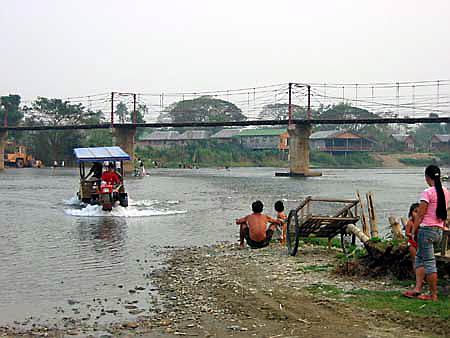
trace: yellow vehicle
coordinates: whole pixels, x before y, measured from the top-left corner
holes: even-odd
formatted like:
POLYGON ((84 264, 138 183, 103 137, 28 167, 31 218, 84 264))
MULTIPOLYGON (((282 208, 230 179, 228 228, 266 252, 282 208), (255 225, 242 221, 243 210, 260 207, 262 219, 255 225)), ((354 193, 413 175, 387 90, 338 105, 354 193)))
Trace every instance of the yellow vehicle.
POLYGON ((4 161, 5 165, 14 166, 18 168, 29 167, 36 166, 36 162, 31 155, 26 153, 26 149, 25 146, 10 141, 6 143, 4 155, 4 161))

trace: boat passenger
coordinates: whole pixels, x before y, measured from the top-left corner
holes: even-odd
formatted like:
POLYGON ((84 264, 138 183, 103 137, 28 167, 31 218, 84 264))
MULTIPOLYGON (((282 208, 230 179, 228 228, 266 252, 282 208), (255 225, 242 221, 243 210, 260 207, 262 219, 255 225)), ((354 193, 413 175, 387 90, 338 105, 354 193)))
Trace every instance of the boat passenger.
POLYGON ((262 213, 264 205, 261 201, 258 200, 252 203, 252 209, 253 213, 242 218, 236 220, 236 224, 240 224, 240 249, 244 249, 244 237, 246 240, 248 245, 252 248, 261 248, 269 245, 272 236, 275 228, 275 224, 281 225, 282 221, 273 218, 262 213), (267 223, 271 223, 271 225, 267 228, 267 223))
POLYGON ((115 164, 113 163, 109 163, 108 167, 108 171, 104 172, 101 177, 101 180, 104 181, 109 184, 113 185, 117 185, 119 184, 121 180, 119 175, 115 172, 115 164))
POLYGON ((102 176, 103 170, 103 166, 102 162, 94 162, 89 172, 86 176, 86 179, 90 178, 96 181, 100 180, 102 176))

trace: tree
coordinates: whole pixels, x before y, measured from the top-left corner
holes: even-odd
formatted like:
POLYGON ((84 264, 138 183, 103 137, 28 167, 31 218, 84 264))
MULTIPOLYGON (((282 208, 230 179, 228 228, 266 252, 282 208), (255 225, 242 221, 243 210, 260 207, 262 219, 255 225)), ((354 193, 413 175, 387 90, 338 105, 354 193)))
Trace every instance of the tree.
MULTIPOLYGON (((366 119, 373 119, 381 117, 365 109, 354 107, 349 104, 345 103, 340 103, 326 108, 322 111, 317 114, 320 119, 343 120, 366 119)), ((364 124, 348 123, 350 124, 346 124, 340 125, 341 129, 351 130, 355 132, 359 132, 368 126, 364 124)), ((318 126, 317 130, 331 130, 336 128, 332 125, 323 125, 319 127, 318 126)))
MULTIPOLYGON (((274 104, 269 104, 264 106, 261 111, 258 115, 258 119, 267 120, 287 120, 289 116, 289 105, 285 103, 276 103, 274 104)), ((291 105, 293 119, 305 119, 307 114, 307 108, 296 105, 291 105)))
POLYGON ((18 125, 23 118, 23 111, 19 108, 21 99, 20 95, 9 95, 7 96, 0 96, 0 125, 4 126, 3 125, 5 117, 5 114, 7 114, 7 121, 9 126, 14 126, 18 125))
MULTIPOLYGON (((26 107, 27 115, 24 123, 29 126, 37 126, 44 125, 49 126, 74 125, 92 122, 95 117, 96 113, 89 111, 85 111, 81 104, 70 104, 69 102, 58 99, 50 99, 41 97, 34 101, 31 108, 26 107)), ((46 131, 37 131, 29 133, 24 141, 27 143, 28 147, 35 156, 37 158, 42 160, 48 164, 54 161, 69 160, 72 156, 73 148, 82 146, 84 135, 82 131, 76 130, 48 130, 46 131)))
POLYGON ((218 122, 237 121, 241 121, 246 119, 245 115, 243 115, 241 110, 237 106, 230 102, 206 96, 203 96, 198 98, 190 100, 185 100, 177 102, 169 112, 169 116, 173 122, 218 122))
POLYGON ((126 105, 122 102, 121 102, 117 104, 115 114, 117 114, 119 118, 119 122, 121 123, 125 123, 128 117, 129 113, 126 105))

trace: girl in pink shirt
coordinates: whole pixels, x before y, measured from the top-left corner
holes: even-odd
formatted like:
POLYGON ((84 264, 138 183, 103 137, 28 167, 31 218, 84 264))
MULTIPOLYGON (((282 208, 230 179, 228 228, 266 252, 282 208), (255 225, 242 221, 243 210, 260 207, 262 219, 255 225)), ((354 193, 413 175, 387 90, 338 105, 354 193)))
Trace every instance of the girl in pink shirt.
POLYGON ((416 261, 416 286, 414 290, 404 292, 403 295, 407 297, 416 297, 422 300, 430 300, 437 301, 438 296, 437 289, 437 270, 433 244, 439 242, 442 237, 442 232, 447 215, 447 209, 449 198, 449 191, 444 187, 442 187, 440 169, 434 165, 429 165, 425 171, 425 180, 430 187, 424 190, 421 195, 417 215, 412 226, 411 233, 416 235, 417 246, 416 261), (420 295, 425 277, 427 277, 430 290, 430 294, 420 295))

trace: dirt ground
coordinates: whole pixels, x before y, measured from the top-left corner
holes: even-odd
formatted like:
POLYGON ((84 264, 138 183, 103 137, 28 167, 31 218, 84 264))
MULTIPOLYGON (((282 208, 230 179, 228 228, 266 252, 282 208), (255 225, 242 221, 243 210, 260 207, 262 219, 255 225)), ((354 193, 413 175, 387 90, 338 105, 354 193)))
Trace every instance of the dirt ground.
POLYGON ((423 326, 423 323, 405 321, 395 315, 375 312, 350 306, 331 298, 315 297, 305 290, 310 285, 329 284, 345 290, 358 289, 394 290, 387 280, 362 280, 345 278, 328 271, 309 269, 315 265, 319 267, 334 263, 335 253, 319 247, 303 247, 295 258, 286 255, 286 249, 275 244, 268 248, 257 250, 239 250, 236 245, 222 245, 206 248, 199 248, 180 251, 169 259, 167 270, 161 272, 156 277, 166 299, 168 319, 166 332, 181 335, 190 335, 208 337, 301 337, 306 336, 315 337, 422 337, 430 335, 437 336, 447 333, 448 327, 439 328, 435 325, 423 326), (309 267, 307 272, 301 267, 309 267))
MULTIPOLYGON (((433 337, 446 336, 450 328, 448 323, 424 320, 407 320, 394 313, 382 313, 353 306, 332 297, 318 296, 308 292, 308 286, 322 284, 332 285, 347 291, 354 289, 397 290, 388 280, 371 280, 338 276, 330 269, 321 269, 334 263, 336 252, 321 247, 307 246, 300 248, 296 257, 287 256, 286 249, 274 244, 267 248, 256 250, 251 249, 239 250, 237 244, 225 243, 208 247, 198 247, 183 249, 167 249, 167 265, 150 277, 158 287, 160 296, 154 305, 154 315, 140 318, 134 322, 113 325, 98 332, 80 327, 65 331, 49 331, 37 330, 24 334, 28 336, 36 335, 60 337, 74 336, 91 337, 127 337, 131 336, 158 337, 196 336, 203 337, 375 337, 433 337)), ((3 328, 3 336, 15 336, 18 334, 3 328)))

